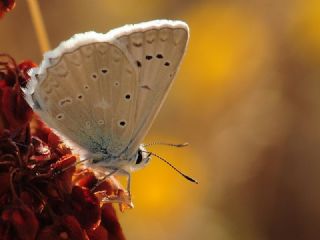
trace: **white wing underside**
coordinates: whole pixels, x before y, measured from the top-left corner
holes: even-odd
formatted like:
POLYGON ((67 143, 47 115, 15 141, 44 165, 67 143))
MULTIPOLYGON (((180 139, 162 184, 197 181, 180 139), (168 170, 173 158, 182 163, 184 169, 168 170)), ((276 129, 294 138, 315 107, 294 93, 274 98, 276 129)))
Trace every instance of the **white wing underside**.
POLYGON ((135 153, 150 127, 166 96, 171 85, 185 51, 188 39, 188 28, 186 24, 180 21, 158 20, 134 25, 128 25, 111 31, 106 34, 91 32, 76 35, 68 41, 62 43, 54 50, 45 54, 44 59, 40 66, 32 70, 30 83, 25 91, 27 101, 46 123, 60 134, 85 150, 92 153, 107 152, 114 156, 125 154, 128 158, 135 153))

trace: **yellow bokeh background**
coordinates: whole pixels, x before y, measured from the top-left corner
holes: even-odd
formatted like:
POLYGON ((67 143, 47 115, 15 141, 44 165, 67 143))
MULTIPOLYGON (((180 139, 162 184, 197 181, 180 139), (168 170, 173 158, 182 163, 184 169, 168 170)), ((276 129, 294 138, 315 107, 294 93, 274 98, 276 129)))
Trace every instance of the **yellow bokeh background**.
MULTIPOLYGON (((320 192, 318 184, 320 180, 320 152, 318 145, 320 137, 320 2, 316 0, 243 0, 229 1, 207 0, 192 1, 178 0, 173 1, 101 0, 88 1, 80 0, 44 0, 39 2, 49 40, 52 48, 76 33, 88 31, 106 32, 114 27, 155 19, 181 19, 189 24, 191 36, 188 49, 173 87, 145 142, 162 141, 176 143, 189 142, 190 146, 182 149, 159 146, 149 147, 152 151, 167 159, 181 170, 199 180, 199 185, 189 183, 161 161, 154 158, 146 169, 132 173, 132 190, 135 209, 118 214, 127 239, 216 239, 221 240, 320 239, 320 192)), ((0 52, 8 53, 18 60, 31 59, 39 63, 42 57, 26 1, 17 0, 17 7, 0 21, 0 52)))

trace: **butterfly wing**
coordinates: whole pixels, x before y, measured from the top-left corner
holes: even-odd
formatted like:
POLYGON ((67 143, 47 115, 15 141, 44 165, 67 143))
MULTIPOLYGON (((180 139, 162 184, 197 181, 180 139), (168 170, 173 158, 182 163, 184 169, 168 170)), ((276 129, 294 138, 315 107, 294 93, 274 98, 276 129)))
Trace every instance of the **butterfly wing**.
POLYGON ((125 153, 129 159, 137 150, 142 140, 145 136, 162 104, 171 85, 185 51, 188 39, 188 27, 185 23, 178 21, 158 20, 145 23, 121 27, 105 34, 90 32, 76 35, 69 40, 60 44, 58 48, 46 54, 39 68, 34 69, 31 74, 31 80, 25 92, 27 101, 46 123, 64 137, 91 153, 107 152, 115 156, 125 153))
POLYGON ((134 130, 125 126, 129 122, 134 120, 136 101, 132 96, 136 94, 137 78, 135 70, 131 63, 121 49, 110 42, 110 38, 93 32, 78 35, 61 45, 56 49, 46 55, 45 59, 38 69, 34 69, 32 73, 32 79, 26 92, 26 99, 33 108, 48 125, 59 132, 58 133, 91 153, 100 152, 106 152, 117 155, 127 146, 134 130))
POLYGON ((120 33, 113 42, 116 44, 128 54, 128 58, 132 61, 138 75, 137 102, 133 123, 134 129, 128 149, 126 149, 128 156, 134 154, 145 136, 164 101, 178 69, 186 48, 189 36, 189 31, 188 27, 185 23, 180 21, 160 20, 123 27, 113 31, 120 33))

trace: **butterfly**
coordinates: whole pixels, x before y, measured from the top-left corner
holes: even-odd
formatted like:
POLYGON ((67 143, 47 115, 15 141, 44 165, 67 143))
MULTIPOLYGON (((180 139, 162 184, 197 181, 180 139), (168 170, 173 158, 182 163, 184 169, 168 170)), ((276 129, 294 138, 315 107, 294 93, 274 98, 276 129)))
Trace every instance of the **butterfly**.
POLYGON ((127 188, 130 195, 130 172, 144 166, 149 162, 151 155, 145 148, 142 142, 165 99, 171 86, 185 52, 189 37, 189 29, 187 24, 181 21, 163 20, 156 20, 132 25, 127 25, 110 31, 105 34, 93 32, 81 33, 62 43, 55 49, 45 54, 44 59, 38 67, 31 70, 30 74, 31 78, 25 90, 25 98, 29 104, 47 125, 82 151, 86 165, 108 176, 118 173, 126 174, 128 178, 128 184, 127 188))

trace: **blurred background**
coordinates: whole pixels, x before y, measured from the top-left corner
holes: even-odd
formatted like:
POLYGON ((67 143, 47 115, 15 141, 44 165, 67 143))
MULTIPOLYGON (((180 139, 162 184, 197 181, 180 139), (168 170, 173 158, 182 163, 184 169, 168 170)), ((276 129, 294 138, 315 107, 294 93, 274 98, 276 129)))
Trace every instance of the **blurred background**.
MULTIPOLYGON (((181 170, 199 180, 199 186, 189 183, 156 158, 148 167, 132 175, 132 189, 135 209, 118 214, 127 239, 191 239, 247 240, 288 239, 320 239, 320 149, 318 145, 320 141, 320 2, 316 0, 249 0, 243 1, 193 0, 143 0, 139 1, 129 0, 62 1, 54 0, 42 0, 40 6, 52 49, 75 33, 93 30, 101 33, 124 24, 164 18, 185 20, 189 25, 191 33, 189 47, 173 88, 145 142, 162 141, 177 143, 189 142, 191 147, 178 149, 163 146, 149 148, 170 161, 181 170)), ((26 0, 18 0, 15 10, 5 15, 0 22, 0 52, 8 53, 18 60, 31 59, 39 63, 42 57, 26 0)))

